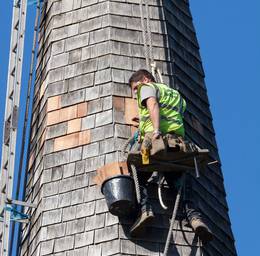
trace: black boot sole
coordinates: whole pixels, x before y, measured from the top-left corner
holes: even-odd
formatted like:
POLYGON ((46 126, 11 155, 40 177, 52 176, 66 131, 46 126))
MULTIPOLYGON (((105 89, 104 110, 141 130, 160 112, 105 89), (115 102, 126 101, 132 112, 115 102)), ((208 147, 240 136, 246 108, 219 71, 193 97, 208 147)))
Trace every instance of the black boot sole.
POLYGON ((136 237, 140 236, 145 233, 145 232, 147 225, 148 225, 153 221, 154 217, 153 214, 152 216, 148 216, 146 219, 132 227, 130 230, 130 233, 131 237, 136 237))
POLYGON ((210 232, 209 232, 207 228, 203 227, 197 227, 196 232, 195 232, 199 237, 204 244, 205 244, 213 240, 213 234, 210 232))

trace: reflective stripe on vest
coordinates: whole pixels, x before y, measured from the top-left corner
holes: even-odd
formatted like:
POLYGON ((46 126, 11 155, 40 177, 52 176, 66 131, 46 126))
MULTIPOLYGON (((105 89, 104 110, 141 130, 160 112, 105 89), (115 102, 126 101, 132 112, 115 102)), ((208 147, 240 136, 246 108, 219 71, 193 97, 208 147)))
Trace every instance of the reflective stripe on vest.
POLYGON ((171 106, 163 103, 159 103, 159 107, 169 109, 167 110, 172 110, 180 113, 183 114, 183 104, 182 106, 183 102, 183 100, 184 99, 180 98, 180 107, 175 106, 171 106))
MULTIPOLYGON (((164 116, 163 117, 161 114, 160 119, 168 121, 173 121, 178 124, 180 125, 183 123, 175 118, 172 118, 164 116)), ((151 118, 148 116, 142 116, 140 119, 140 121, 145 122, 151 118)))
MULTIPOLYGON (((170 88, 163 84, 153 84, 145 84, 145 86, 150 86, 156 90, 156 95, 161 94, 157 97, 160 110, 160 128, 163 133, 166 133, 170 131, 173 131, 182 136, 184 136, 184 132, 183 121, 182 117, 186 107, 186 102, 176 90, 170 88)), ((140 122, 139 126, 142 137, 147 132, 153 131, 153 126, 150 117, 148 109, 141 104, 140 92, 142 85, 138 89, 137 95, 139 112, 140 122)))
MULTIPOLYGON (((183 99, 180 95, 180 102, 177 104, 180 106, 171 106, 164 103, 159 103, 159 107, 169 109, 167 110, 172 110, 178 112, 182 115, 183 115, 183 99)), ((152 84, 152 86, 154 86, 157 92, 156 93, 157 96, 159 91, 160 93, 160 90, 156 84, 152 84)))

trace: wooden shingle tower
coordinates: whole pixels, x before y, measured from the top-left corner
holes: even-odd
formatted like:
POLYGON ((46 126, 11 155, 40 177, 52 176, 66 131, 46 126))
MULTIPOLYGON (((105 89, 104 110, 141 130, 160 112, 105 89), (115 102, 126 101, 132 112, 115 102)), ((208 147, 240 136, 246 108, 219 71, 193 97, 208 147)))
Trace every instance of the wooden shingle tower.
MULTIPOLYGON (((23 229, 22 250, 21 255, 32 256, 44 255, 65 256, 152 255, 162 255, 168 229, 170 213, 160 208, 158 201, 155 197, 156 221, 150 226, 147 236, 134 240, 129 237, 129 227, 132 221, 126 220, 120 223, 118 218, 109 213, 105 200, 94 180, 96 169, 107 163, 120 160, 120 149, 133 130, 130 114, 134 105, 130 89, 127 83, 132 72, 146 67, 140 16, 140 0, 47 0, 42 11, 34 100, 26 198, 39 206, 34 210, 28 210, 32 217, 31 224, 23 229)), ((185 98, 188 106, 185 117, 187 134, 200 146, 210 150, 212 159, 219 159, 205 83, 203 69, 188 0, 148 0, 150 16, 154 59, 162 70, 164 81, 171 86, 176 86, 185 98)), ((231 227, 220 165, 213 165, 201 174, 201 178, 194 181, 194 194, 198 206, 205 215, 215 236, 214 241, 200 249, 198 241, 191 229, 179 222, 175 225, 174 238, 175 244, 171 245, 169 255, 193 256, 198 255, 225 256, 237 256, 231 227)), ((168 203, 174 204, 174 200, 168 197, 168 203)))

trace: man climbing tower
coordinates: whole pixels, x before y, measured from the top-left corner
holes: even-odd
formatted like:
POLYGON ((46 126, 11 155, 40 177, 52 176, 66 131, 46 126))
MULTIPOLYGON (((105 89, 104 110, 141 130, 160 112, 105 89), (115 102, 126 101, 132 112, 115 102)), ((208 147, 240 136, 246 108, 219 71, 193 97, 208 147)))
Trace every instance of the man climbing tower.
MULTIPOLYGON (((149 161, 149 155, 159 158, 165 153, 165 144, 163 138, 167 137, 174 140, 183 142, 183 138, 185 133, 183 121, 183 116, 186 106, 186 102, 176 90, 170 88, 164 84, 156 83, 155 79, 151 73, 146 70, 142 69, 135 72, 129 79, 129 84, 137 98, 139 117, 139 127, 141 148, 143 163, 149 161)), ((203 220, 200 212, 195 208, 191 198, 191 180, 186 178, 185 185, 185 198, 183 202, 183 208, 189 223, 196 233, 204 243, 212 240, 213 236, 210 230, 203 220)), ((153 210, 147 194, 147 181, 151 176, 151 172, 137 172, 141 195, 140 206, 141 210, 137 219, 130 231, 132 236, 137 236, 145 230, 145 226, 154 218, 153 210)), ((173 172, 164 173, 167 182, 170 187, 175 190, 182 174, 173 172)))

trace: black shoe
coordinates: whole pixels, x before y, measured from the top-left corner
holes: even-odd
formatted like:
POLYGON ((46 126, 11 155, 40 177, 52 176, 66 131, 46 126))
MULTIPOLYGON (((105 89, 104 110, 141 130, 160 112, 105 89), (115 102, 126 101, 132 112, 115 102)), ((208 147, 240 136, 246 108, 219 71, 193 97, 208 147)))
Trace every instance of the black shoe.
POLYGON ((197 234, 202 241, 204 243, 205 243, 209 242, 213 240, 213 235, 210 229, 209 228, 201 219, 197 218, 193 218, 190 223, 195 233, 196 234, 197 234))
POLYGON ((147 224, 151 223, 154 218, 154 215, 152 211, 150 210, 146 211, 142 211, 140 216, 137 219, 133 225, 130 230, 130 233, 132 237, 136 237, 142 235, 144 232, 147 225, 147 224))

